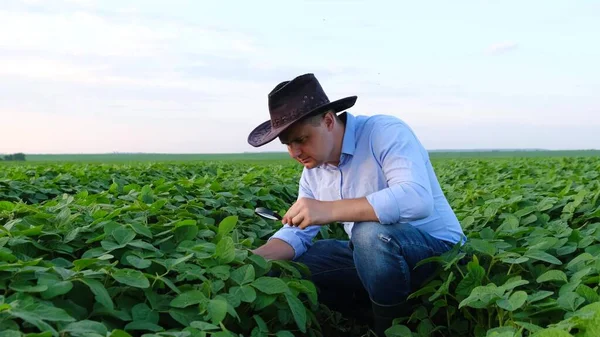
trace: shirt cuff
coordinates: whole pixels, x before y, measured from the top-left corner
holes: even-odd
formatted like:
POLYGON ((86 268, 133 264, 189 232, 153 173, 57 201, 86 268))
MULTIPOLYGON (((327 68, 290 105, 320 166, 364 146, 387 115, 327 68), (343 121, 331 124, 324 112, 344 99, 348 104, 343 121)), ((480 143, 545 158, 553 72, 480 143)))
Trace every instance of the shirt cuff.
POLYGON ((312 245, 312 240, 317 233, 319 232, 320 226, 310 226, 304 229, 287 225, 285 225, 272 235, 268 240, 269 241, 274 238, 279 239, 289 244, 294 250, 294 260, 296 259, 306 252, 312 245))
POLYGON ((433 199, 426 189, 417 184, 411 183, 404 183, 394 185, 366 196, 367 200, 373 208, 381 224, 391 224, 401 222, 408 222, 424 218, 430 215, 433 210, 433 199))

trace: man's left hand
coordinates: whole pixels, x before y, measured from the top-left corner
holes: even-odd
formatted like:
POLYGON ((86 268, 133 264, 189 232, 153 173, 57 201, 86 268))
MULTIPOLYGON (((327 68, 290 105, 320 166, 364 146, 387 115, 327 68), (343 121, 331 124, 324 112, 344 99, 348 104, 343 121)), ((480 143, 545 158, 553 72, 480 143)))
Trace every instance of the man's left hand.
POLYGON ((292 226, 296 226, 302 229, 314 225, 323 225, 332 222, 332 210, 329 202, 306 198, 302 198, 295 202, 282 218, 282 223, 292 226))

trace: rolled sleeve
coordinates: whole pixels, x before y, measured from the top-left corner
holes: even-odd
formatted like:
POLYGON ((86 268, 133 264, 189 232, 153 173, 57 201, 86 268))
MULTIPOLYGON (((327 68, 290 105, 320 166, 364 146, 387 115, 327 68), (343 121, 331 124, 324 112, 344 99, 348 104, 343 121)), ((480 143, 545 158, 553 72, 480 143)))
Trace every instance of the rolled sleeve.
POLYGON ((294 260, 296 259, 306 252, 312 245, 312 240, 316 235, 321 227, 317 226, 310 226, 305 229, 299 229, 299 228, 290 226, 286 224, 270 237, 269 241, 274 238, 282 240, 290 245, 294 250, 294 260))
MULTIPOLYGON (((304 229, 300 229, 286 224, 270 237, 268 241, 274 238, 282 240, 290 245, 294 250, 294 260, 301 256, 303 254, 311 247, 313 239, 319 233, 320 226, 310 226, 304 229)), ((303 198, 308 198, 315 199, 310 187, 307 177, 307 172, 304 168, 299 183, 299 188, 298 199, 303 198)))
POLYGON ((381 166, 389 187, 365 196, 373 208, 381 224, 389 224, 399 222, 407 222, 424 218, 430 215, 433 210, 433 199, 427 166, 428 162, 427 152, 423 149, 412 130, 402 123, 390 123, 371 135, 371 150, 381 166))
POLYGON ((385 224, 390 224, 400 222, 408 222, 427 217, 433 211, 433 201, 430 194, 421 186, 408 182, 395 185, 371 194, 367 196, 367 200, 371 204, 380 223, 385 224))

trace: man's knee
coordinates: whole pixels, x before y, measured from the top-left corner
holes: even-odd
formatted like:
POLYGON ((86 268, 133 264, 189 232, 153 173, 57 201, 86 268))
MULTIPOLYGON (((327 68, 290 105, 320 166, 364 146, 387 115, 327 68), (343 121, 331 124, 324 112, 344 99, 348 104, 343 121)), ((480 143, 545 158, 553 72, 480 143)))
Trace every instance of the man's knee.
POLYGON ((401 223, 386 225, 384 225, 378 222, 360 222, 355 224, 352 230, 352 242, 354 246, 372 247, 375 246, 386 246, 391 245, 396 247, 400 247, 406 245, 422 244, 423 236, 415 227, 407 223, 401 223))
POLYGON ((409 224, 404 224, 384 225, 378 222, 360 222, 354 224, 352 231, 352 243, 355 249, 357 247, 371 248, 379 246, 385 247, 392 246, 398 247, 402 242, 411 241, 411 238, 415 236, 417 230, 409 224))
MULTIPOLYGON (((378 237, 382 234, 380 230, 381 224, 377 222, 358 222, 353 225, 352 231, 352 236, 351 238, 352 246, 356 251, 356 249, 361 250, 362 248, 373 247, 374 244, 377 244, 378 237)), ((383 242, 387 241, 387 237, 382 236, 383 242)))

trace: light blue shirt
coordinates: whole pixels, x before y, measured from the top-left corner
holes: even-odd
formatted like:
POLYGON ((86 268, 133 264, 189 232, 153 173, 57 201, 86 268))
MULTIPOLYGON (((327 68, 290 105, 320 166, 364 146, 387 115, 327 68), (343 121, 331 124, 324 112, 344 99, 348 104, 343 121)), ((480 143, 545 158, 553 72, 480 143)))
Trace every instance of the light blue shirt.
MULTIPOLYGON (((354 116, 346 111, 346 123, 339 166, 326 164, 310 169, 303 169, 299 183, 299 198, 305 197, 325 201, 366 197, 373 208, 381 224, 408 223, 428 233, 433 237, 455 243, 467 240, 458 220, 442 191, 429 158, 429 155, 409 126, 401 120, 393 116, 384 115, 368 116, 354 116)), ((269 239, 276 238, 283 240, 292 246, 295 252, 294 259, 298 258, 310 247, 315 236, 319 232, 320 226, 310 226, 303 230, 286 224, 269 239)), ((353 222, 344 222, 345 233, 351 238, 353 222)))

